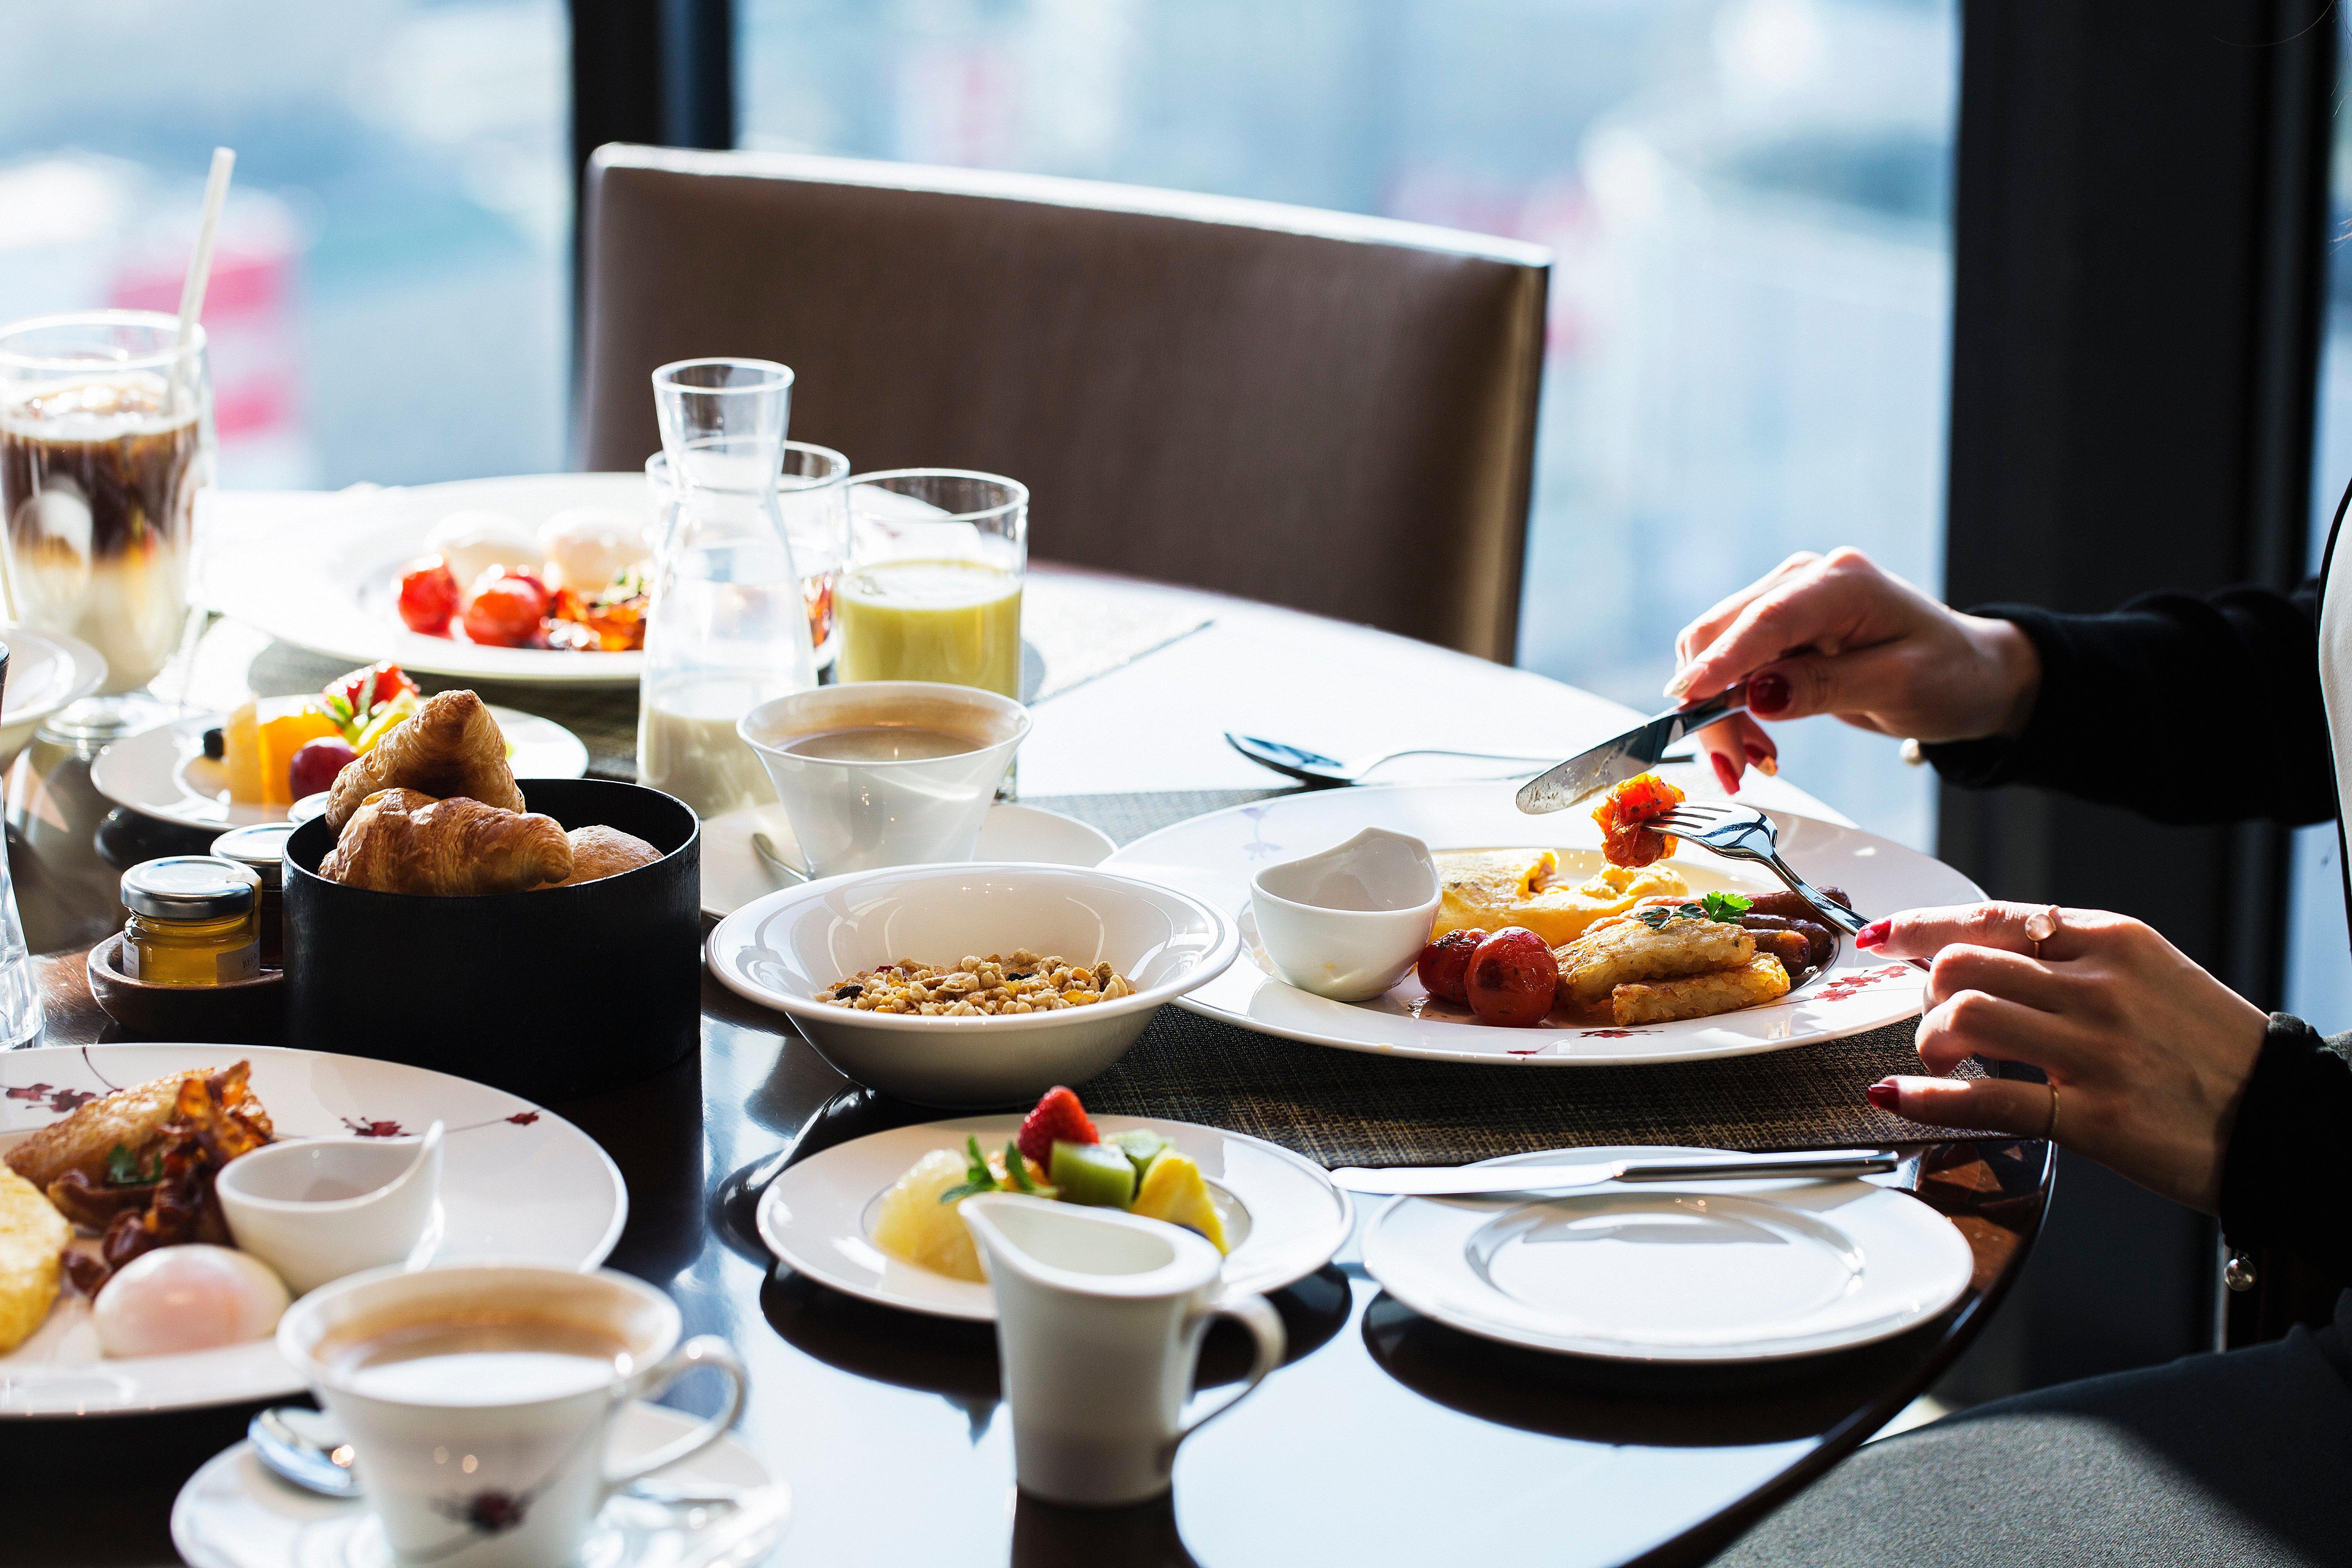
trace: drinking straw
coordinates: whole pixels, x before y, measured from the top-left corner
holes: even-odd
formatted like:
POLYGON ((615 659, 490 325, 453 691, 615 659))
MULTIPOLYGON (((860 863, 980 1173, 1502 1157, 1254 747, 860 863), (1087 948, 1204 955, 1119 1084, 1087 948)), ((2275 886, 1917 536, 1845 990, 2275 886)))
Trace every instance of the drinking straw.
POLYGON ((180 404, 185 352, 192 340, 208 285, 217 228, 226 195, 236 155, 230 148, 215 147, 212 157, 197 243, 184 284, 179 310, 174 358, 170 387, 170 402, 175 414, 180 404))

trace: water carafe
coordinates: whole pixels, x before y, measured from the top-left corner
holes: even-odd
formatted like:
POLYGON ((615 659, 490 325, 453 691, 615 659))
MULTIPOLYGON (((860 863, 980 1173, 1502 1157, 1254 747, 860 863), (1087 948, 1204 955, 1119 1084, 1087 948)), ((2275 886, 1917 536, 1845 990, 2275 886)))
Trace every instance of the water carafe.
POLYGON ((756 360, 705 359, 665 364, 652 374, 667 479, 656 486, 662 523, 646 627, 637 748, 640 782, 679 797, 704 818, 773 800, 762 764, 736 731, 737 721, 761 701, 813 689, 816 681, 807 609, 777 497, 793 373, 782 364, 756 360))

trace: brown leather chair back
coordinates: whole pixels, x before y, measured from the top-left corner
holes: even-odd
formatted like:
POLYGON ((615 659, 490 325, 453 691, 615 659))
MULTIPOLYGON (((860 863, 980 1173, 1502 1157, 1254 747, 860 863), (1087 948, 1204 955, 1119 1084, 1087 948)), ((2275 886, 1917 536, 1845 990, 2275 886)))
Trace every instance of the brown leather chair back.
POLYGON ((845 451, 859 470, 937 465, 1003 473, 1031 487, 1031 551, 1041 558, 1215 589, 1379 626, 1499 660, 1513 658, 1545 324, 1549 255, 1528 245, 1382 220, 1097 184, 819 158, 610 145, 593 157, 586 206, 583 466, 635 468, 659 445, 647 374, 671 360, 728 353, 780 360, 796 370, 792 435, 845 451))

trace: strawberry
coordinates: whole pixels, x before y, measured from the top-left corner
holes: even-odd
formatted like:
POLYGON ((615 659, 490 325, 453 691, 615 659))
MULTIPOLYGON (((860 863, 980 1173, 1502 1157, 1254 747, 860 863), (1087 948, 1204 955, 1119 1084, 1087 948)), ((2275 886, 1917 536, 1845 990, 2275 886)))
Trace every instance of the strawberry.
POLYGON ((1024 1121, 1016 1140, 1020 1152, 1041 1166, 1050 1169, 1053 1144, 1057 1141, 1077 1143, 1098 1143, 1099 1135, 1073 1090, 1058 1085, 1046 1092, 1024 1121))

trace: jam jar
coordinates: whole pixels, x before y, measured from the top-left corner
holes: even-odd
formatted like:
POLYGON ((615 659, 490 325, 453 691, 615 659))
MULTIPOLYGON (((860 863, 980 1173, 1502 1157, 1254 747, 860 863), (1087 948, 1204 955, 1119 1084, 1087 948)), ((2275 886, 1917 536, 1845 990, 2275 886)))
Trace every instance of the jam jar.
POLYGON ((210 845, 210 855, 246 866, 259 877, 258 904, 260 963, 265 970, 283 969, 284 926, 283 898, 285 845, 299 825, 290 821, 244 826, 223 834, 210 845))
POLYGON ((151 860, 131 867, 121 875, 121 896, 129 916, 124 933, 121 965, 127 977, 150 985, 212 985, 253 980, 259 976, 258 907, 261 879, 253 869, 234 860, 210 856, 177 856, 151 860))

